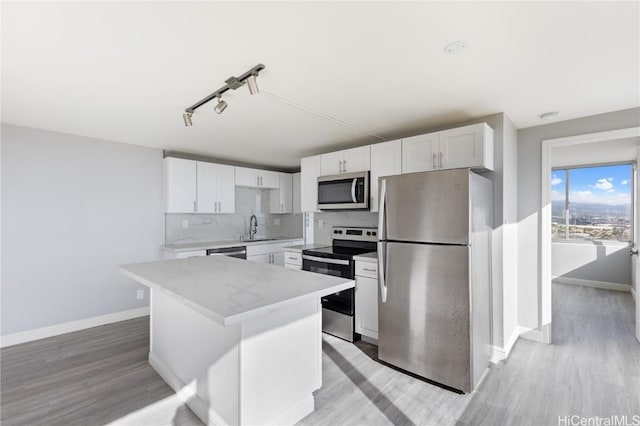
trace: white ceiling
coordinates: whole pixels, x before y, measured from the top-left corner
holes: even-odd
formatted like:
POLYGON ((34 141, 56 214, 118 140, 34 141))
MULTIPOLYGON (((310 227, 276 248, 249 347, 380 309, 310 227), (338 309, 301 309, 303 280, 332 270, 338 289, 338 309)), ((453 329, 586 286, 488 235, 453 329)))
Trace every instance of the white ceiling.
POLYGON ((415 134, 425 130, 496 112, 505 112, 519 128, 543 124, 537 116, 546 111, 560 111, 555 121, 640 106, 640 28, 639 2, 525 2, 257 2, 2 2, 2 122, 273 166, 297 167, 300 157, 341 147, 376 142, 380 139, 301 110, 267 96, 266 91, 389 139, 415 134), (213 102, 195 112, 191 129, 183 127, 182 110, 222 86, 228 77, 241 74, 259 62, 267 66, 257 79, 263 94, 251 97, 244 87, 225 96, 230 106, 221 116, 213 113, 213 102), (443 55, 444 45, 455 40, 465 40, 469 47, 462 55, 443 55))

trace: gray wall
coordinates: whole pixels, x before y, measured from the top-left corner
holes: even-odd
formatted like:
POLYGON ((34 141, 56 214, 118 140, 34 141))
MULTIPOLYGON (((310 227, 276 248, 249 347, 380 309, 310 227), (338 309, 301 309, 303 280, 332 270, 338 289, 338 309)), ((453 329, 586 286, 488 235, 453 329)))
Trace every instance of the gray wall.
POLYGON ((115 265, 158 259, 161 254, 159 248, 164 243, 163 198, 163 163, 161 150, 3 124, 1 153, 2 169, 1 193, 2 199, 2 253, 1 334, 5 335, 28 330, 148 306, 148 298, 136 300, 136 290, 144 288, 118 272, 115 265))
POLYGON ((540 301, 541 284, 540 279, 540 243, 539 238, 540 230, 541 170, 541 144, 543 140, 640 126, 640 108, 624 110, 518 130, 518 221, 518 322, 520 326, 528 328, 541 328, 540 314, 541 310, 540 301))
POLYGON ((250 216, 255 214, 258 220, 257 237, 282 238, 298 238, 303 236, 303 214, 268 214, 271 191, 257 189, 236 187, 235 214, 166 214, 166 240, 167 244, 207 241, 236 240, 241 235, 248 237, 250 216), (189 225, 187 229, 183 228, 183 223, 186 219, 189 225))
POLYGON ((628 253, 630 245, 626 244, 570 241, 572 242, 552 242, 552 277, 559 277, 623 284, 631 284, 631 258, 628 253))

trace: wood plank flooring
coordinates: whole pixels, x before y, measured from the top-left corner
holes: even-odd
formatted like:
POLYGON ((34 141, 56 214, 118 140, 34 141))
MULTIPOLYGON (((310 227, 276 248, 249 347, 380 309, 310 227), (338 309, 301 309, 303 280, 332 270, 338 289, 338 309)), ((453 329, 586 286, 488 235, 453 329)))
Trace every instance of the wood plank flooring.
MULTIPOLYGON (((354 345, 326 335, 323 342, 323 386, 316 394, 316 410, 300 423, 307 425, 558 425, 558 416, 573 415, 608 417, 613 415, 640 416, 640 345, 634 337, 634 305, 629 293, 558 284, 553 285, 554 314, 553 345, 545 345, 520 339, 516 344, 508 361, 491 367, 491 371, 477 391, 469 395, 458 395, 396 371, 376 361, 376 347, 363 342, 354 345)), ((93 425, 110 423, 140 425, 198 425, 202 424, 182 401, 148 365, 148 318, 141 318, 2 349, 0 422, 4 425, 93 425)))

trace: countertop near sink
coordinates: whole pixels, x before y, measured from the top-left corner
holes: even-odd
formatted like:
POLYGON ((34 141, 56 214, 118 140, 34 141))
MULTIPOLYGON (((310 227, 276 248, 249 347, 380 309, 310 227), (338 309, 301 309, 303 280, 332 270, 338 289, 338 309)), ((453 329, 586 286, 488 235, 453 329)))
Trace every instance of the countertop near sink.
POLYGON ((201 242, 170 244, 161 247, 166 251, 177 253, 180 252, 202 250, 213 248, 222 248, 238 246, 244 246, 268 244, 284 243, 299 242, 303 240, 301 236, 297 238, 280 238, 260 241, 244 240, 245 241, 233 240, 217 241, 201 242))
POLYGON ((332 245, 330 244, 308 244, 304 245, 294 245, 286 248, 286 251, 297 252, 301 252, 304 250, 316 249, 320 248, 329 247, 332 245))
POLYGON ((357 261, 364 261, 369 262, 376 263, 378 258, 378 253, 376 252, 368 252, 370 253, 359 254, 361 255, 356 255, 352 258, 357 261))

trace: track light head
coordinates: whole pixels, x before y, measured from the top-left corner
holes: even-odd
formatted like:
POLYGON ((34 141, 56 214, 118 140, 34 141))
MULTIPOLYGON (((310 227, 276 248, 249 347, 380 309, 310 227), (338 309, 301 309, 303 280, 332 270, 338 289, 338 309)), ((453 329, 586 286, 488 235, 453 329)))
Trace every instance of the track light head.
POLYGON ((190 112, 185 112, 184 114, 183 112, 183 117, 184 123, 186 127, 191 127, 192 125, 192 113, 190 112))
POLYGON ((250 94, 252 95, 259 94, 260 92, 257 83, 257 74, 251 74, 246 80, 247 86, 250 94))
POLYGON ((228 104, 223 100, 219 97, 218 99, 219 101, 215 107, 214 108, 215 112, 218 114, 220 114, 227 108, 228 104))

